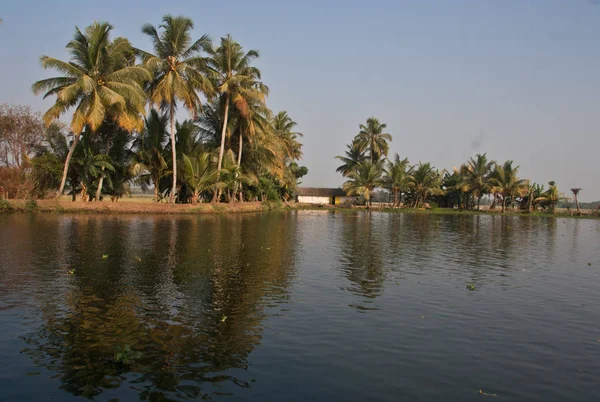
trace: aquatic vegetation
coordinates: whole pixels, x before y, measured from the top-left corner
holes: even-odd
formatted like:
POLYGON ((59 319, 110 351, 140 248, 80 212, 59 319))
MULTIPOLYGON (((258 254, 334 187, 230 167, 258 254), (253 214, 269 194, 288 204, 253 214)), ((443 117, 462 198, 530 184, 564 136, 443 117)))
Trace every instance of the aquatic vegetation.
POLYGON ((69 275, 74 275, 75 273, 75 269, 72 269, 67 272, 69 275))
POLYGON ((142 258, 138 256, 135 256, 136 263, 137 262, 139 263, 142 262, 142 258))
POLYGON ((466 289, 470 291, 475 291, 476 289, 475 284, 470 283, 466 285, 466 289))
POLYGON ((223 315, 220 320, 220 323, 224 323, 227 319, 228 317, 225 315, 223 315))
POLYGON ((102 257, 103 261, 104 259, 108 259, 109 257, 109 255, 107 254, 103 254, 102 257))
POLYGON ((491 393, 489 393, 483 392, 480 388, 479 393, 482 396, 484 396, 497 397, 497 394, 491 393))

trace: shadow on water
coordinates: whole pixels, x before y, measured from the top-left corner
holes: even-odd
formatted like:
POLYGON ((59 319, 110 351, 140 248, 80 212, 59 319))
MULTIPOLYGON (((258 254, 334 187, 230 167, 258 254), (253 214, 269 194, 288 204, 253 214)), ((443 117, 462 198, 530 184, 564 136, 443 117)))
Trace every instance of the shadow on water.
POLYGON ((101 219, 79 216, 61 218, 59 224, 49 225, 44 235, 28 233, 38 250, 36 261, 28 261, 25 251, 14 263, 18 266, 34 265, 38 283, 43 280, 45 289, 31 290, 40 310, 35 328, 22 338, 29 345, 24 351, 62 383, 61 388, 74 395, 93 398, 105 392, 129 400, 135 399, 165 401, 232 393, 239 387, 248 387, 252 380, 246 372, 248 355, 261 341, 262 321, 268 313, 267 309, 286 302, 289 284, 294 274, 295 219, 266 220, 260 216, 245 216, 178 219, 138 217, 101 219))

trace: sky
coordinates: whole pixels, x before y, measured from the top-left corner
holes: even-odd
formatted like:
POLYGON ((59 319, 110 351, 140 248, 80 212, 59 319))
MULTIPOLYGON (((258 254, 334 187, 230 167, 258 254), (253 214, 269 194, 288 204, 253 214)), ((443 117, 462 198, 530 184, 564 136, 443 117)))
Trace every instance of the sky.
POLYGON ((150 49, 149 40, 140 32, 143 23, 159 24, 163 14, 186 15, 194 20, 196 37, 207 33, 215 40, 229 33, 247 49, 259 49, 261 56, 257 63, 271 92, 267 103, 273 111, 286 110, 298 124, 298 130, 304 134, 303 161, 310 173, 302 179, 302 185, 336 187, 345 181, 335 170, 339 163, 334 157, 341 154, 368 117, 375 116, 388 125, 386 130, 394 136, 389 150, 415 163, 428 161, 440 169, 458 166, 480 152, 497 161, 514 160, 520 175, 542 184, 554 179, 563 193, 574 187, 582 187, 581 201, 600 200, 598 164, 600 152, 600 6, 597 0, 509 0, 283 1, 165 1, 161 0, 4 1, 0 9, 0 46, 3 56, 0 65, 0 102, 31 105, 34 110, 45 111, 53 101, 34 96, 30 89, 33 82, 53 75, 38 65, 41 54, 68 60, 65 44, 72 38, 75 26, 83 28, 95 21, 107 21, 115 26, 114 35, 127 37, 137 48, 150 49))

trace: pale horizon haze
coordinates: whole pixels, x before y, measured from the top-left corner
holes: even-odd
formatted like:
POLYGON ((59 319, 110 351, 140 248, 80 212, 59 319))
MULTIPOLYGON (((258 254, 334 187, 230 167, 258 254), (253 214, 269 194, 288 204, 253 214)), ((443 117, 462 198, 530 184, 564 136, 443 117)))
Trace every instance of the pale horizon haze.
POLYGON ((0 9, 0 46, 3 56, 0 66, 0 103, 26 104, 43 113, 53 101, 34 96, 30 88, 33 81, 59 74, 41 69, 39 58, 42 54, 68 60, 65 46, 72 38, 75 26, 84 28, 96 20, 110 22, 115 28, 112 35, 127 37, 135 47, 150 49, 150 41, 140 32, 143 23, 159 24, 164 14, 186 15, 194 20, 196 38, 207 32, 215 42, 228 32, 247 49, 258 49, 262 55, 256 64, 262 71, 264 82, 271 88, 268 105, 273 111, 287 110, 304 136, 304 159, 300 162, 310 170, 301 185, 337 187, 345 181, 335 170, 339 163, 333 157, 341 155, 366 118, 375 116, 388 125, 387 131, 393 135, 389 156, 397 153, 415 163, 429 161, 438 169, 456 167, 478 152, 500 162, 511 158, 520 168, 520 176, 545 185, 552 179, 567 196, 571 187, 582 187, 581 201, 600 200, 598 177, 600 110, 600 6, 593 0, 522 0, 320 1, 239 1, 217 2, 189 1, 24 1, 4 1, 0 9))

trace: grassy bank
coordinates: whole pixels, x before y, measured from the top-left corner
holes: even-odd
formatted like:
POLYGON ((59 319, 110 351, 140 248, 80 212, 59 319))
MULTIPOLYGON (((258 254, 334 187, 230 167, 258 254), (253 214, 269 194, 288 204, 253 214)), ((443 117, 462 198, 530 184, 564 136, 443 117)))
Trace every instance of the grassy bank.
POLYGON ((283 205, 278 202, 257 202, 206 204, 181 204, 155 203, 144 200, 128 199, 127 201, 112 202, 108 201, 83 203, 64 200, 39 200, 35 201, 17 200, 0 200, 0 213, 67 213, 122 214, 219 214, 260 212, 283 209, 283 205))
POLYGON ((339 213, 354 213, 358 211, 363 212, 382 212, 396 214, 427 215, 480 215, 517 216, 524 217, 533 216, 537 217, 560 218, 589 219, 600 219, 598 215, 592 214, 591 211, 586 211, 581 215, 571 214, 566 210, 557 210, 557 213, 533 212, 529 213, 520 211, 507 211, 502 214, 499 210, 493 211, 488 211, 464 210, 440 208, 426 209, 402 208, 391 208, 383 207, 379 208, 353 207, 352 208, 329 205, 322 206, 302 204, 295 206, 295 209, 304 210, 324 210, 339 213))

